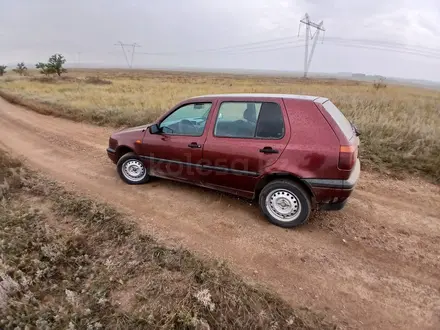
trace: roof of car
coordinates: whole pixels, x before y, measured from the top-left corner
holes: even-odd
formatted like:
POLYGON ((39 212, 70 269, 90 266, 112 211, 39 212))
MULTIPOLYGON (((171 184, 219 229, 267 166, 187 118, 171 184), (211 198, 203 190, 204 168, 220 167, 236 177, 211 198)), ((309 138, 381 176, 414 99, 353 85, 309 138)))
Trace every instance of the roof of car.
POLYGON ((230 94, 217 94, 203 95, 192 97, 192 99, 201 98, 222 98, 235 97, 244 98, 248 97, 275 98, 294 99, 303 100, 317 101, 323 103, 326 98, 321 97, 317 96, 305 95, 287 94, 267 93, 232 93, 230 94))

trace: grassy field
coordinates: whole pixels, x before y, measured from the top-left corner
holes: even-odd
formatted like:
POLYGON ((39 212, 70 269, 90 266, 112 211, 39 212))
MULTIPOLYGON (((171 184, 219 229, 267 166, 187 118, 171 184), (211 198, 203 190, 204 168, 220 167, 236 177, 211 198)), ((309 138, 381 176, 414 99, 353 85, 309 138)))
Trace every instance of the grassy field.
POLYGON ((333 325, 324 322, 322 317, 306 309, 294 310, 285 302, 263 289, 246 284, 223 264, 212 261, 202 261, 187 251, 169 248, 155 242, 153 238, 140 234, 130 222, 108 206, 69 193, 38 175, 29 171, 0 150, 0 329, 195 329, 199 330, 224 329, 334 329, 333 325))
POLYGON ((439 183, 440 178, 440 92, 431 90, 389 85, 385 88, 377 90, 370 84, 347 81, 327 80, 323 81, 282 78, 202 74, 139 71, 95 70, 84 70, 71 72, 63 79, 42 78, 37 76, 21 78, 6 76, 0 80, 0 94, 13 102, 26 105, 37 111, 76 120, 117 127, 144 124, 152 121, 176 103, 187 97, 210 93, 239 92, 267 92, 305 94, 329 97, 361 130, 362 151, 361 158, 368 167, 398 175, 404 173, 417 173, 439 183))

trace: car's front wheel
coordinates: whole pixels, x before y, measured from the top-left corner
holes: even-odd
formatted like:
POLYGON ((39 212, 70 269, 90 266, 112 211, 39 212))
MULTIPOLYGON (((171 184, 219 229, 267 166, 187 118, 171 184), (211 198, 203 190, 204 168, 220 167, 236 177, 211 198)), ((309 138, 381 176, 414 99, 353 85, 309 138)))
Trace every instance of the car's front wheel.
POLYGON ((275 180, 268 183, 262 190, 259 196, 259 202, 260 208, 270 222, 278 226, 287 228, 302 225, 308 220, 311 210, 311 203, 309 194, 298 184, 289 180, 275 180))
POLYGON ((123 181, 129 184, 142 184, 148 182, 150 178, 149 174, 147 169, 140 158, 134 153, 130 152, 130 153, 125 154, 118 160, 117 165, 117 170, 119 175, 123 181))

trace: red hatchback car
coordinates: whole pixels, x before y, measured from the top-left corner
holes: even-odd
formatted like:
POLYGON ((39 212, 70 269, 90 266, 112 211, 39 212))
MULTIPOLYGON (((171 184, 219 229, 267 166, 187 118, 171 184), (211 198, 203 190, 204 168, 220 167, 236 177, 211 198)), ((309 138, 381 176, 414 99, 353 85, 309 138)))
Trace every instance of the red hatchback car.
POLYGON ((270 222, 281 227, 292 227, 306 223, 312 209, 329 210, 339 210, 343 208, 355 186, 360 174, 360 164, 358 156, 359 132, 355 127, 329 99, 321 97, 275 94, 252 94, 239 94, 206 95, 188 99, 178 104, 153 123, 116 132, 109 138, 108 156, 116 164, 119 175, 127 184, 139 184, 147 182, 152 176, 186 182, 251 199, 257 199, 261 209, 270 222))

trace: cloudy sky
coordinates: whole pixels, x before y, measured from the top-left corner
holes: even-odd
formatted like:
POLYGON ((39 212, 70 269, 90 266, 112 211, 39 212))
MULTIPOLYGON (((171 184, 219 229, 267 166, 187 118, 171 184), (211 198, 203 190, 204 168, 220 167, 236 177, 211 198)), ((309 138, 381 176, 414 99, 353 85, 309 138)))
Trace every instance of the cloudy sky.
POLYGON ((298 39, 299 21, 307 12, 313 22, 324 21, 325 39, 319 39, 310 69, 316 72, 360 72, 410 78, 440 80, 440 0, 282 0, 119 0, 0 0, 0 64, 22 61, 33 63, 46 60, 53 52, 62 52, 71 64, 77 64, 80 51, 80 63, 93 63, 97 65, 126 66, 124 55, 114 44, 119 40, 129 44, 135 42, 140 45, 134 58, 134 66, 153 67, 177 67, 232 68, 301 71, 304 65, 304 42, 305 30, 303 25, 298 39), (391 47, 392 51, 383 51, 384 46, 391 47))

